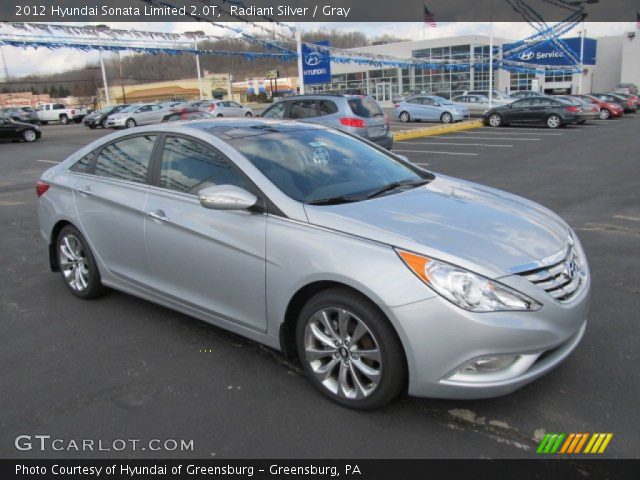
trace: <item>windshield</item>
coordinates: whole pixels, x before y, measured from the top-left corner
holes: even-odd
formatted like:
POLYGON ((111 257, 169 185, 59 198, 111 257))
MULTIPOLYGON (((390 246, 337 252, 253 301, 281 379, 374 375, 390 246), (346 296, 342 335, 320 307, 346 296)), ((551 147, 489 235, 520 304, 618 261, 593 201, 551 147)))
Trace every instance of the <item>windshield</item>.
POLYGON ((131 105, 118 111, 118 113, 126 113, 131 112, 137 109, 143 105, 131 105))
POLYGON ((289 197, 304 203, 317 203, 331 199, 336 199, 335 203, 340 203, 339 197, 354 197, 343 201, 353 201, 362 200, 367 194, 397 182, 417 182, 429 177, 427 173, 422 174, 392 157, 361 141, 339 132, 315 129, 297 130, 259 135, 234 139, 228 142, 239 151, 274 184, 289 197))
POLYGON ((437 96, 432 96, 430 97, 439 103, 445 105, 451 105, 454 103, 449 100, 443 97, 437 96))

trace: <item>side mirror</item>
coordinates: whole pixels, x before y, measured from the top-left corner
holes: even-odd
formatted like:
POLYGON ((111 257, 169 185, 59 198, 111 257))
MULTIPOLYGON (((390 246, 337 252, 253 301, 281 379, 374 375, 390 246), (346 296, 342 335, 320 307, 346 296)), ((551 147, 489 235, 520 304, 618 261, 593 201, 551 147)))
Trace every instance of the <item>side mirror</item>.
POLYGON ((215 185, 200 190, 198 194, 201 205, 205 208, 219 210, 245 210, 255 205, 258 200, 255 195, 239 187, 231 185, 215 185))
POLYGON ((435 102, 434 105, 437 106, 441 106, 441 104, 437 102, 435 102))

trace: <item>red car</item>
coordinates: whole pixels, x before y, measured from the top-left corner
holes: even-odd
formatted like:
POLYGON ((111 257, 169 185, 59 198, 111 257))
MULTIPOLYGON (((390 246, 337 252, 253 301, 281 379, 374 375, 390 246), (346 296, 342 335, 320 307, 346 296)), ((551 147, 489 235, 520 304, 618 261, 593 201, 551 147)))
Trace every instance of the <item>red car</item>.
POLYGON ((168 122, 186 120, 191 120, 207 118, 207 119, 214 118, 211 114, 197 110, 186 108, 179 109, 172 109, 171 112, 163 117, 162 122, 168 122))
POLYGON ((600 109, 600 114, 599 118, 603 120, 609 119, 615 117, 620 117, 624 114, 624 110, 621 105, 603 100, 591 95, 577 95, 575 96, 587 100, 594 104, 598 105, 600 109))

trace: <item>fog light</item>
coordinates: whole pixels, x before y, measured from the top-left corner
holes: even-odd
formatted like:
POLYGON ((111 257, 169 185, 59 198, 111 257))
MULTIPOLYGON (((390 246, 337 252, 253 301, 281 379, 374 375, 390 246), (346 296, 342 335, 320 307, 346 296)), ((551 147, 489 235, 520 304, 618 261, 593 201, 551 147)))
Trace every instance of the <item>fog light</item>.
POLYGON ((468 364, 457 372, 459 374, 480 374, 497 372, 502 370, 513 364, 517 360, 518 356, 514 355, 507 355, 505 356, 491 356, 478 359, 468 364))

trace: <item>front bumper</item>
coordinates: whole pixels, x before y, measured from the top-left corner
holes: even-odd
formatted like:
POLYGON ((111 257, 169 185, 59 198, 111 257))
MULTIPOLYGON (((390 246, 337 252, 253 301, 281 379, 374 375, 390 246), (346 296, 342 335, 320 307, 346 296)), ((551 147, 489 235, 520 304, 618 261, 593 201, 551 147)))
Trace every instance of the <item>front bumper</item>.
POLYGON ((537 312, 502 312, 480 313, 469 312, 455 306, 440 296, 391 309, 391 317, 405 349, 409 371, 409 394, 421 397, 460 399, 488 398, 507 394, 540 377, 557 366, 576 348, 585 331, 590 301, 590 279, 586 281, 584 288, 568 303, 560 303, 522 277, 514 275, 499 280, 544 304, 537 312), (451 380, 452 375, 470 362, 484 357, 501 355, 520 355, 522 360, 497 374, 483 374, 470 381, 451 380))
POLYGON ((108 118, 107 122, 107 126, 110 128, 121 128, 126 126, 126 118, 122 117, 124 118, 111 119, 113 118, 108 118))
POLYGON ((93 118, 89 118, 85 117, 82 123, 86 126, 100 126, 102 121, 102 117, 93 118))

